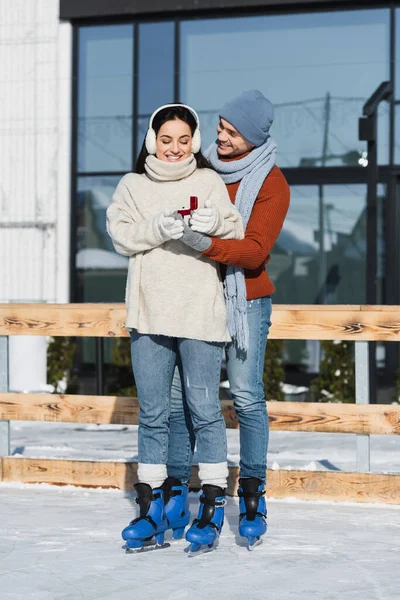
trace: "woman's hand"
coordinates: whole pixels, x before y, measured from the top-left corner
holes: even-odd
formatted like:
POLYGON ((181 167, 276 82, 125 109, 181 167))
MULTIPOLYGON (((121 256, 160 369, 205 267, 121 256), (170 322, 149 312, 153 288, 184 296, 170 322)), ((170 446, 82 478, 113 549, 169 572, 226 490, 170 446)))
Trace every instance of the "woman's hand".
POLYGON ((176 240, 181 239, 183 235, 184 229, 184 225, 182 220, 176 217, 177 213, 170 211, 166 211, 157 217, 157 222, 160 232, 162 236, 166 241, 171 239, 176 240))
POLYGON ((198 232, 206 234, 211 234, 215 231, 218 226, 220 221, 220 217, 219 213, 217 209, 210 200, 206 200, 204 208, 200 208, 193 212, 190 221, 190 226, 192 230, 198 232))
POLYGON ((180 239, 184 244, 193 249, 200 252, 203 252, 209 248, 211 244, 211 240, 210 237, 202 233, 194 231, 184 221, 181 215, 178 214, 178 216, 181 220, 183 227, 183 234, 180 239))

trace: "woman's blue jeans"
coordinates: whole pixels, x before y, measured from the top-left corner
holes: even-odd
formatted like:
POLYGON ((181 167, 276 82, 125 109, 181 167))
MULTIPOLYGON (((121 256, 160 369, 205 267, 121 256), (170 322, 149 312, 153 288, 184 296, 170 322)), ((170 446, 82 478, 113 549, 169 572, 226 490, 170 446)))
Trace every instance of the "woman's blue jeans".
MULTIPOLYGON (((131 333, 131 347, 132 365, 137 389, 140 408, 139 417, 138 444, 139 462, 147 464, 166 464, 168 457, 170 426, 171 383, 176 363, 182 378, 187 408, 193 433, 196 437, 199 461, 205 463, 221 463, 227 460, 227 449, 225 423, 221 411, 219 397, 219 389, 223 344, 182 338, 172 338, 168 336, 140 334, 135 329, 131 333)), ((181 459, 187 464, 191 457, 182 450, 181 459)))
MULTIPOLYGON (((248 301, 249 347, 245 355, 239 355, 233 342, 226 347, 227 372, 232 395, 240 426, 240 478, 258 477, 265 484, 269 429, 268 418, 265 399, 263 380, 264 362, 267 338, 271 322, 272 303, 269 296, 248 301)), ((183 482, 187 482, 191 474, 191 464, 195 442, 199 449, 199 440, 190 418, 190 412, 187 401, 186 390, 182 391, 181 372, 177 369, 174 374, 171 395, 170 434, 169 452, 167 465, 168 475, 179 479, 183 482)))

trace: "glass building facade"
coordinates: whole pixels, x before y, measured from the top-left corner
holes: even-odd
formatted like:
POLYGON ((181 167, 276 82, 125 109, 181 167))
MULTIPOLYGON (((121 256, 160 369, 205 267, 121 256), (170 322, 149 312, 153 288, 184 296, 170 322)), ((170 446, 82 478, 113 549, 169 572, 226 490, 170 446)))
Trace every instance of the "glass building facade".
MULTIPOLYGON (((193 106, 200 114, 204 147, 214 140, 219 106, 245 89, 258 88, 276 105, 276 118, 270 132, 278 144, 277 161, 291 185, 291 207, 273 252, 268 270, 277 288, 273 301, 288 304, 367 304, 367 283, 373 281, 376 303, 400 304, 399 259, 400 217, 400 8, 381 2, 366 9, 362 4, 341 10, 332 2, 313 2, 299 10, 271 7, 261 5, 249 10, 243 0, 243 8, 222 14, 211 10, 205 14, 187 11, 181 15, 169 1, 170 9, 162 14, 115 16, 74 21, 74 106, 72 227, 71 300, 78 302, 123 302, 127 261, 115 253, 105 229, 105 212, 119 178, 133 168, 146 131, 149 116, 159 105, 179 100, 193 106), (393 82, 394 98, 381 103, 378 110, 378 158, 377 213, 372 215, 367 206, 368 160, 366 142, 359 140, 358 123, 367 100, 384 80, 393 82), (376 231, 377 273, 367 271, 368 239, 366 231, 376 231), (372 230, 368 219, 376 219, 372 230)), ((383 361, 390 371, 397 359, 390 352, 383 361)))

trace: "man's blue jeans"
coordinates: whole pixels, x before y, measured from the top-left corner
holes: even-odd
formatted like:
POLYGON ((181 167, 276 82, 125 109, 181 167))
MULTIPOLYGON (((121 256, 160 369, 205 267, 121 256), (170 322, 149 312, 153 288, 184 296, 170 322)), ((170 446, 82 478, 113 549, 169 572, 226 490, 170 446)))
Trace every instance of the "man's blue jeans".
MULTIPOLYGON (((196 437, 199 462, 208 463, 223 463, 227 458, 227 449, 225 423, 221 411, 219 397, 219 387, 223 344, 182 338, 174 338, 158 335, 143 335, 134 330, 131 333, 131 351, 133 371, 137 388, 140 407, 138 441, 139 462, 147 464, 167 464, 170 430, 169 424, 171 383, 177 359, 184 384, 186 403, 190 412, 193 431, 196 437)), ((188 461, 188 456, 182 454, 182 460, 188 461)))
MULTIPOLYGON (((249 348, 245 356, 238 354, 234 344, 229 344, 226 348, 227 369, 230 388, 240 425, 240 478, 258 477, 265 484, 269 429, 263 382, 264 361, 267 338, 271 322, 272 303, 269 296, 248 301, 249 348)), ((186 396, 182 391, 181 375, 178 369, 174 373, 171 396, 170 439, 168 461, 168 475, 179 479, 183 482, 187 482, 191 474, 191 464, 195 442, 200 443, 192 426, 186 396)))

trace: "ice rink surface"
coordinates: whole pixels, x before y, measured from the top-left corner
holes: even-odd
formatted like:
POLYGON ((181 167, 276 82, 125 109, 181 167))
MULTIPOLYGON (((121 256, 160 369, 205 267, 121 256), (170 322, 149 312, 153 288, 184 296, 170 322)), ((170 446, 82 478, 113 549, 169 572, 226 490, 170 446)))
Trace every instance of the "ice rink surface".
MULTIPOLYGON (((42 485, 0 484, 1 529, 0 544, 0 600, 134 600, 160 599, 164 600, 203 599, 234 600, 397 600, 400 596, 400 509, 393 507, 269 500, 269 530, 263 544, 250 553, 236 537, 237 515, 237 499, 229 498, 226 511, 226 519, 218 550, 189 559, 185 551, 187 545, 184 541, 176 542, 169 547, 136 555, 125 554, 119 532, 135 514, 132 494, 112 490, 104 491, 65 487, 61 488, 42 485)), ((197 510, 197 494, 191 494, 192 514, 197 510)))
MULTIPOLYGON (((192 558, 185 553, 187 544, 183 541, 162 549, 135 555, 124 554, 120 531, 137 514, 132 495, 114 490, 99 490, 41 485, 0 484, 0 600, 310 600, 400 600, 400 507, 370 505, 268 500, 269 530, 264 542, 251 553, 236 536, 238 513, 237 499, 228 498, 225 524, 217 551, 192 558)), ((11 431, 12 456, 106 460, 137 460, 137 427, 12 422, 11 431)), ((350 471, 356 469, 356 437, 351 435, 273 432, 270 438, 268 465, 273 468, 339 470, 350 471)), ((400 436, 371 436, 371 466, 374 471, 400 472, 400 436)), ((228 430, 229 462, 238 464, 239 452, 238 431, 228 430)), ((197 494, 191 494, 192 516, 197 513, 197 494)))

